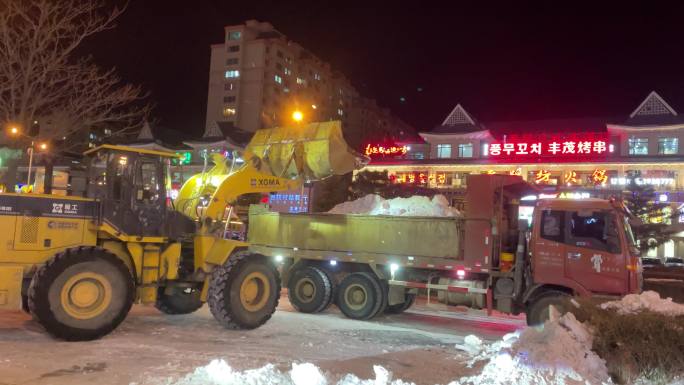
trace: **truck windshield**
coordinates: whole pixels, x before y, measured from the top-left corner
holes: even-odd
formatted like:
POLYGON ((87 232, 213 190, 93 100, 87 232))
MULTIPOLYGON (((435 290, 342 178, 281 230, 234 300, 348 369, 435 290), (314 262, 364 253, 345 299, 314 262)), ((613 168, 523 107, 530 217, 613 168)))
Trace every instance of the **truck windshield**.
POLYGON ((636 242, 632 231, 631 226, 629 223, 629 218, 627 217, 623 217, 622 219, 624 224, 624 228, 627 239, 627 243, 628 242, 630 246, 636 246, 636 242))

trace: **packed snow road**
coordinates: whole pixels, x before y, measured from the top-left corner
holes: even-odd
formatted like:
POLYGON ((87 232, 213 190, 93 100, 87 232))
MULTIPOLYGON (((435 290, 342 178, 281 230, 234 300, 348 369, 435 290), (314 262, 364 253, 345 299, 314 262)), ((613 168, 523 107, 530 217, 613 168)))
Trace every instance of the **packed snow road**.
POLYGON ((255 369, 272 362, 280 370, 289 370, 293 362, 313 362, 333 378, 352 372, 362 378, 373 378, 373 364, 381 365, 393 372, 396 377, 422 384, 445 383, 451 379, 470 374, 472 370, 464 367, 465 357, 454 345, 463 343, 465 335, 475 334, 486 340, 495 341, 505 334, 522 326, 522 321, 502 319, 496 322, 477 315, 438 311, 419 304, 414 312, 380 317, 371 322, 355 321, 344 318, 333 306, 323 314, 311 315, 294 312, 284 296, 279 309, 266 325, 254 331, 233 331, 224 329, 215 322, 206 306, 194 314, 185 316, 166 316, 149 307, 136 307, 117 331, 98 341, 74 343, 55 341, 48 336, 24 313, 0 313, 0 385, 39 384, 171 384, 194 370, 216 359, 223 359, 235 370, 255 369))

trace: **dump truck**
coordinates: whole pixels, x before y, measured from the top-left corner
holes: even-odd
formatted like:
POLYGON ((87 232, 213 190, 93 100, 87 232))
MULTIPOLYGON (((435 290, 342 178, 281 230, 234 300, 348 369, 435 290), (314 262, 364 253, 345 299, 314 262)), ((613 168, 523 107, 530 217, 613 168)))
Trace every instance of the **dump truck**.
POLYGON ((285 214, 269 212, 264 206, 253 206, 250 212, 248 240, 250 252, 271 257, 283 262, 283 279, 292 305, 300 311, 310 313, 320 312, 334 301, 347 318, 369 319, 383 312, 398 313, 410 308, 419 289, 435 291, 466 305, 515 314, 526 313, 529 324, 538 324, 548 318, 551 305, 562 309, 570 296, 617 296, 640 292, 642 281, 639 255, 629 223, 629 213, 619 201, 594 199, 576 200, 552 199, 537 200, 531 227, 517 218, 522 198, 537 196, 538 190, 518 176, 498 175, 469 175, 467 182, 464 216, 458 217, 421 217, 318 213, 314 214, 285 214))
POLYGON ((207 302, 214 317, 227 328, 253 329, 265 323, 275 310, 280 296, 280 277, 271 259, 249 252, 247 243, 223 237, 233 217, 233 201, 243 193, 265 193, 296 188, 306 182, 352 171, 365 160, 348 148, 342 136, 340 121, 267 129, 256 132, 244 152, 241 164, 233 157, 214 156, 214 167, 189 179, 182 187, 176 201, 170 201, 170 163, 177 154, 115 145, 103 145, 86 152, 87 179, 71 178, 72 190, 85 192, 82 197, 33 194, 0 194, 0 241, 5 247, 0 257, 0 310, 25 309, 54 337, 72 341, 96 339, 114 330, 125 318, 133 303, 152 304, 166 314, 190 314, 207 302))

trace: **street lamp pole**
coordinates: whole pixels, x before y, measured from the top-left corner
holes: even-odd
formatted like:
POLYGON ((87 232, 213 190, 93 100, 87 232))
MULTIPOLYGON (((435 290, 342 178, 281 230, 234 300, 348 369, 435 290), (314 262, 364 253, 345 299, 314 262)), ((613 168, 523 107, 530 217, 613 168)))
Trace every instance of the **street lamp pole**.
POLYGON ((31 141, 31 145, 28 150, 29 152, 29 160, 28 171, 27 182, 27 186, 31 184, 30 182, 31 180, 32 163, 34 150, 34 141, 31 141))

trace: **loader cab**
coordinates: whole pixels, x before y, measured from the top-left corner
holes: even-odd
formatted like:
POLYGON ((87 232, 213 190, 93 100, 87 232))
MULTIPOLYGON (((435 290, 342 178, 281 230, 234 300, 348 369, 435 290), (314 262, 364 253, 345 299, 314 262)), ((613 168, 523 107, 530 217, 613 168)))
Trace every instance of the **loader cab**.
POLYGON ((171 160, 176 154, 110 145, 103 145, 87 152, 89 159, 87 197, 97 199, 100 203, 100 220, 112 226, 124 234, 140 236, 169 236, 171 225, 177 214, 171 207, 166 208, 170 201, 167 197, 167 191, 169 180, 168 172, 171 160))

